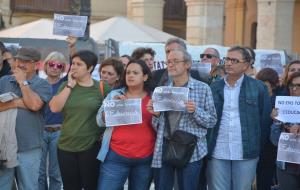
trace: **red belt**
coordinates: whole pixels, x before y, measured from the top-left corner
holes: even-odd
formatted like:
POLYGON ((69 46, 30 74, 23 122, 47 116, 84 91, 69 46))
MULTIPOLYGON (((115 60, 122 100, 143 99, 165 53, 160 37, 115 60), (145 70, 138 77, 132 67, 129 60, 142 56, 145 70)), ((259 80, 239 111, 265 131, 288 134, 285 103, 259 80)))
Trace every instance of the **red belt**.
POLYGON ((51 133, 54 132, 58 131, 62 128, 58 127, 45 127, 45 129, 44 130, 51 133))

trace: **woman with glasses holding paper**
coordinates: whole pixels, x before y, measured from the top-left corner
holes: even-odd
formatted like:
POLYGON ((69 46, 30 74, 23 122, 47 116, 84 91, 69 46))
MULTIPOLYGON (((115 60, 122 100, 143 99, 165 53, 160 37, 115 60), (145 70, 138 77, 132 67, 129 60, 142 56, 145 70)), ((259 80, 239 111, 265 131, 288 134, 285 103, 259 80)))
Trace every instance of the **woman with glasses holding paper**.
MULTIPOLYGON (((291 163, 285 162, 281 162, 277 161, 277 173, 280 189, 281 190, 299 190, 300 186, 300 164, 291 163)), ((271 140, 273 144, 277 146, 278 144, 279 139, 281 132, 297 134, 299 138, 300 136, 300 124, 298 123, 290 123, 274 122, 274 123, 271 128, 271 140)), ((291 74, 288 80, 287 81, 287 85, 289 89, 290 96, 295 96, 299 97, 300 95, 300 72, 296 72, 292 74, 291 74)), ((275 120, 275 118, 278 114, 278 110, 273 109, 272 114, 272 116, 275 120)))
POLYGON ((152 119, 152 115, 146 110, 146 106, 149 101, 152 90, 152 79, 151 72, 144 61, 140 60, 129 61, 126 67, 124 74, 124 78, 122 88, 114 90, 108 95, 98 112, 97 117, 97 122, 99 126, 105 125, 105 121, 109 120, 109 113, 104 113, 104 105, 111 100, 124 100, 125 103, 127 100, 136 99, 141 101, 141 111, 142 123, 130 124, 126 122, 121 123, 115 122, 114 126, 105 126, 107 127, 104 134, 101 149, 98 155, 98 159, 102 161, 98 183, 98 190, 117 190, 122 189, 128 177, 130 190, 144 190, 148 189, 151 178, 151 167, 152 155, 154 150, 155 138, 156 135, 151 123, 152 119))

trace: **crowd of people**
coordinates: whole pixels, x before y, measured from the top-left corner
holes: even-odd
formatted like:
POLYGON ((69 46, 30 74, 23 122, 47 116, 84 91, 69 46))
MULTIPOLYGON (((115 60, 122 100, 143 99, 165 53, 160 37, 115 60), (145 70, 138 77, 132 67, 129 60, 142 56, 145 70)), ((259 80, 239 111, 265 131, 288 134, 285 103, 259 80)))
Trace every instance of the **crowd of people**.
POLYGON ((11 190, 15 184, 21 190, 82 190, 122 190, 127 180, 129 190, 148 190, 153 182, 155 190, 253 190, 269 190, 277 188, 281 190, 300 190, 300 164, 276 161, 278 141, 282 132, 300 135, 300 123, 284 123, 277 120, 278 110, 275 106, 276 96, 300 96, 300 59, 285 64, 284 73, 281 77, 272 68, 265 68, 257 72, 254 66, 256 53, 249 47, 235 46, 228 49, 226 57, 221 58, 217 49, 211 47, 204 50, 199 56, 200 63, 211 63, 211 72, 204 76, 192 67, 192 58, 187 50, 185 42, 178 38, 171 38, 165 43, 166 69, 154 70, 155 51, 147 47, 141 47, 134 50, 132 54, 119 57, 110 57, 101 61, 98 72, 101 80, 97 81, 91 75, 98 62, 98 55, 88 50, 76 50, 76 38, 70 36, 66 39, 70 50, 70 64, 62 53, 56 51, 52 52, 43 60, 46 79, 38 77, 37 65, 41 60, 41 53, 35 48, 21 47, 14 56, 1 45, 0 64, 0 138, 0 190, 11 190), (106 126, 106 116, 103 102, 111 100, 127 100, 130 99, 141 99, 142 123, 110 127, 106 126), (188 101, 184 102, 185 111, 154 111, 152 96, 154 89, 159 86, 180 87, 189 88, 188 101), (166 152, 170 150, 171 144, 180 138, 193 140, 186 149, 176 146, 172 148, 186 151, 178 162, 170 159, 166 152))

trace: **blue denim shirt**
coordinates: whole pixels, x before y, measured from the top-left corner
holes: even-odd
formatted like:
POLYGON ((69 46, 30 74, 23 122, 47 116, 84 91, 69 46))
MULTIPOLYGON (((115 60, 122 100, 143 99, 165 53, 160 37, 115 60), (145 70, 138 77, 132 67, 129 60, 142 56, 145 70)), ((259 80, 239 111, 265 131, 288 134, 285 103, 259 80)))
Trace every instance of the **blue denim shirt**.
MULTIPOLYGON (((268 93, 267 87, 260 81, 254 79, 245 75, 242 84, 240 91, 239 98, 239 107, 241 127, 243 152, 243 159, 250 159, 257 158, 259 155, 262 147, 266 141, 269 136, 270 130, 271 120, 270 116, 271 110, 271 106, 270 99, 268 93)), ((224 79, 215 82, 211 85, 214 101, 217 113, 217 118, 218 120, 215 128, 212 128, 208 130, 207 138, 208 142, 208 156, 211 156, 216 144, 216 140, 218 135, 219 128, 223 110, 224 98, 224 88, 225 84, 224 79)))
MULTIPOLYGON (((103 133, 102 145, 97 157, 97 159, 103 162, 105 162, 104 161, 109 150, 109 147, 112 134, 114 127, 108 127, 107 129, 106 127, 104 134, 103 133)), ((117 89, 110 92, 104 100, 103 102, 107 100, 110 100, 117 95, 125 94, 125 88, 119 88, 121 89, 117 89)), ((104 112, 104 108, 103 103, 102 105, 98 111, 96 119, 97 121, 98 126, 102 127, 106 125, 102 119, 102 113, 104 112)))

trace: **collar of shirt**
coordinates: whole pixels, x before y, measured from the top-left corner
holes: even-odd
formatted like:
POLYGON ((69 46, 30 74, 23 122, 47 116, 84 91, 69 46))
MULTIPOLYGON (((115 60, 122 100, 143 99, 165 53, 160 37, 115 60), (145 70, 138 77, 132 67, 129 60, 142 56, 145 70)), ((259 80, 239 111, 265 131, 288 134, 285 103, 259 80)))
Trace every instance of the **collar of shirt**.
POLYGON ((226 86, 229 87, 233 88, 240 87, 244 78, 244 73, 235 83, 233 87, 229 85, 229 82, 228 84, 227 79, 228 75, 227 74, 224 78, 224 81, 226 86))

